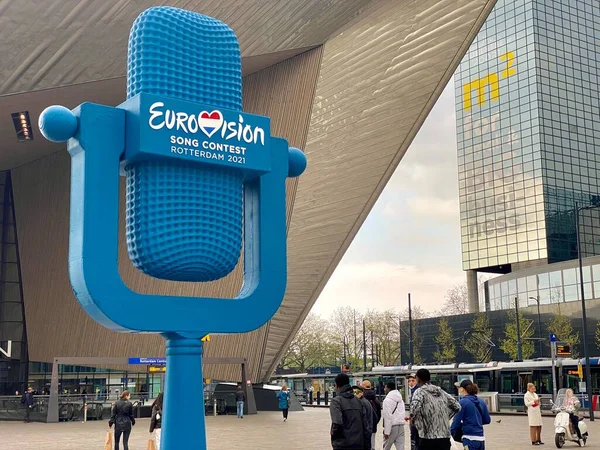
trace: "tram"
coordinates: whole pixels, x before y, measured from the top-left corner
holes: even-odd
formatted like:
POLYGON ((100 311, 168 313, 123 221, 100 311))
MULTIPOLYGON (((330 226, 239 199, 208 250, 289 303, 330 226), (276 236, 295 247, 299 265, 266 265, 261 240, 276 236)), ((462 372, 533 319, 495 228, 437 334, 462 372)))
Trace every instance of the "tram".
MULTIPOLYGON (((351 384, 357 384, 364 380, 369 380, 379 395, 383 395, 383 387, 387 381, 394 381, 400 389, 405 386, 406 376, 422 368, 428 369, 431 374, 432 382, 454 396, 457 393, 453 383, 467 378, 478 384, 481 392, 496 392, 500 394, 521 394, 525 392, 528 383, 532 382, 537 385, 539 394, 548 394, 552 392, 552 361, 548 359, 535 359, 516 362, 458 363, 433 365, 376 366, 370 371, 348 373, 351 384)), ((310 386, 322 395, 327 391, 331 394, 335 387, 335 374, 327 374, 313 375, 304 373, 300 374, 278 376, 273 380, 278 384, 286 383, 298 396, 303 397, 310 386)), ((557 388, 572 388, 576 394, 581 391, 579 366, 586 363, 584 359, 565 358, 556 360, 556 376, 557 388)), ((592 377, 592 392, 596 394, 600 393, 600 357, 590 358, 592 377)))

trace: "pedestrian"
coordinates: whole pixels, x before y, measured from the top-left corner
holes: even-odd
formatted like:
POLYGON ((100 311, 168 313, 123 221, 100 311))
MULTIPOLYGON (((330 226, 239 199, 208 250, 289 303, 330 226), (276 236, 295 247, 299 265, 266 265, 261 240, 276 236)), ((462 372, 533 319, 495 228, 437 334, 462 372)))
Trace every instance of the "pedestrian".
POLYGON ((489 425, 491 420, 486 403, 477 397, 478 391, 478 386, 467 379, 459 383, 455 383, 462 398, 460 401, 461 410, 455 415, 451 428, 451 434, 455 441, 461 442, 465 450, 485 450, 485 441, 483 425, 489 425))
POLYGON ((460 409, 460 405, 457 400, 442 390, 440 387, 430 384, 431 375, 427 369, 419 369, 416 373, 416 377, 419 388, 414 392, 411 404, 410 419, 418 431, 418 450, 449 450, 451 446, 450 431, 449 422, 460 409))
POLYGON ((372 428, 371 447, 372 450, 376 450, 376 440, 377 426, 381 419, 382 413, 382 407, 380 402, 376 397, 376 392, 372 389, 372 385, 369 380, 365 380, 360 384, 363 388, 363 397, 368 400, 375 414, 372 428))
POLYGON ((310 385, 309 390, 309 404, 313 405, 314 391, 314 386, 312 385, 310 385))
POLYGON ((527 408, 528 419, 530 430, 530 436, 532 445, 541 445, 545 444, 541 440, 542 419, 541 408, 541 403, 537 394, 535 385, 532 383, 528 383, 527 387, 527 391, 524 397, 524 403, 527 408))
MULTIPOLYGON (((370 403, 364 396, 364 389, 359 385, 353 387, 353 392, 356 398, 358 398, 363 404, 367 412, 367 416, 369 428, 370 435, 369 436, 370 442, 368 443, 372 444, 372 439, 374 424, 376 428, 376 415, 370 403)), ((372 448, 370 444, 368 448, 372 448)))
POLYGON ((281 389, 276 395, 278 402, 279 409, 281 409, 283 414, 283 421, 286 422, 288 418, 288 415, 290 403, 290 393, 288 389, 287 385, 284 384, 281 389))
POLYGON ((133 406, 130 401, 130 391, 124 390, 121 395, 119 400, 114 403, 111 409, 111 417, 109 421, 109 428, 115 426, 114 440, 115 442, 115 450, 119 450, 121 436, 123 436, 123 450, 129 450, 128 443, 132 428, 135 424, 135 419, 133 413, 133 406))
MULTIPOLYGON (((408 394, 409 398, 409 406, 412 402, 412 398, 415 392, 419 386, 417 382, 415 374, 410 374, 407 378, 407 383, 409 390, 408 394)), ((417 450, 418 446, 418 432, 415 426, 410 422, 408 416, 405 420, 409 421, 411 450, 417 450)))
POLYGON ((244 411, 245 394, 242 389, 242 387, 238 385, 237 390, 235 394, 236 405, 237 409, 237 418, 243 419, 244 411))
POLYGON ((163 394, 164 393, 160 392, 157 397, 154 401, 152 405, 152 412, 149 432, 154 434, 154 438, 156 450, 160 450, 161 432, 161 427, 163 411, 163 394))
POLYGON ((578 426, 579 422, 579 414, 580 402, 574 394, 573 390, 569 388, 566 391, 565 405, 569 414, 571 424, 577 435, 579 440, 579 445, 583 447, 585 444, 578 426))
POLYGON ((30 415, 32 410, 34 406, 34 398, 33 389, 29 386, 27 390, 23 395, 20 402, 24 405, 25 409, 25 413, 24 422, 29 423, 31 422, 30 415))
POLYGON ((383 406, 384 446, 384 450, 390 450, 395 444, 396 450, 404 450, 405 432, 404 426, 405 424, 405 405, 402 396, 393 381, 390 381, 385 384, 384 390, 386 396, 383 402, 383 406))
POLYGON ((335 381, 337 395, 332 400, 330 406, 330 413, 332 422, 331 429, 331 441, 333 450, 367 450, 371 449, 371 429, 369 421, 368 411, 364 403, 354 396, 353 390, 349 383, 349 378, 347 374, 341 373, 336 376, 335 381))

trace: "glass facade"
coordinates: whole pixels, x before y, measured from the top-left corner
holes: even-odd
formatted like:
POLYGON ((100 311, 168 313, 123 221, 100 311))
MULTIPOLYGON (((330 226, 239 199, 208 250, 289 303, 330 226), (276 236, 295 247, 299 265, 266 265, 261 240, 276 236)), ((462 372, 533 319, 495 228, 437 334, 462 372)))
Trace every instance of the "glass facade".
POLYGON ((28 355, 25 320, 18 247, 10 172, 0 172, 0 348, 6 351, 8 346, 8 341, 11 341, 11 350, 10 357, 0 352, 0 395, 13 394, 17 391, 22 392, 27 383, 28 373, 28 355))
MULTIPOLYGON (((552 264, 541 267, 539 273, 525 272, 525 271, 496 278, 487 282, 487 296, 483 298, 486 305, 485 310, 500 310, 513 308, 515 296, 519 299, 519 307, 533 306, 537 303, 535 299, 539 298, 541 305, 546 305, 581 300, 578 264, 575 259, 571 267, 564 267, 554 268, 552 264), (521 272, 523 276, 518 277, 521 272)), ((583 271, 584 288, 586 300, 600 298, 600 262, 597 257, 594 262, 584 260, 583 271)))
MULTIPOLYGON (((455 75, 463 269, 509 272, 512 264, 539 260, 550 263, 577 258, 574 208, 576 203, 591 205, 597 197, 600 172, 600 154, 594 150, 600 145, 600 125, 598 93, 597 43, 600 38, 600 11, 597 0, 559 0, 555 1, 525 0, 499 0, 462 61, 455 75)), ((584 255, 600 254, 600 231, 597 210, 582 213, 584 255)))

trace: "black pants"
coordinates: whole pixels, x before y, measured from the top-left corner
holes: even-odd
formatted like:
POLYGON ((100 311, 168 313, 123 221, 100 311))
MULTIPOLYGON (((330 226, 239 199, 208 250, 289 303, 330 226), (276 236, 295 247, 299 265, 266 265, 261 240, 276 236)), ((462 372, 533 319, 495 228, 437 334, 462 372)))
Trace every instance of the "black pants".
POLYGON ((410 449, 413 450, 418 450, 418 432, 416 428, 412 425, 410 425, 410 441, 411 445, 410 449))
POLYGON ((289 409, 287 408, 283 408, 282 411, 284 420, 285 419, 289 418, 288 417, 288 413, 289 409))
POLYGON ((119 430, 115 429, 115 450, 119 450, 119 445, 121 437, 122 434, 123 436, 123 449, 125 450, 129 450, 128 443, 131 432, 131 429, 125 430, 119 430))
POLYGON ((580 431, 578 427, 579 418, 578 416, 574 414, 570 414, 570 421, 573 426, 573 429, 574 431, 577 435, 579 439, 583 439, 582 438, 580 431))
POLYGON ((27 422, 30 422, 30 415, 32 408, 33 407, 29 405, 25 405, 25 416, 24 420, 27 422))
POLYGON ((426 439, 418 438, 418 450, 450 450, 451 447, 450 438, 436 439, 426 439))

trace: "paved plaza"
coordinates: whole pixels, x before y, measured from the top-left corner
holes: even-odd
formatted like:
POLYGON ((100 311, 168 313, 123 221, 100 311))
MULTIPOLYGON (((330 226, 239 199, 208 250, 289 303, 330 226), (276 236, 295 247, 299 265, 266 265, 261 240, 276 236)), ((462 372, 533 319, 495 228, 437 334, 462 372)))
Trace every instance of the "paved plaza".
MULTIPOLYGON (((309 409, 303 412, 291 413, 288 422, 283 423, 280 414, 275 412, 265 412, 239 420, 234 416, 207 417, 208 450, 228 450, 237 448, 251 450, 329 450, 329 414, 327 409, 309 409)), ((102 449, 107 425, 106 421, 98 422, 92 421, 85 424, 77 423, 44 424, 40 423, 25 424, 21 423, 0 422, 0 450, 41 450, 60 449, 87 450, 102 449)), ((493 416, 491 425, 486 427, 487 449, 502 449, 519 450, 531 449, 526 416, 493 416)), ((140 419, 134 429, 130 443, 130 450, 146 450, 147 446, 149 419, 140 419)), ((545 448, 554 448, 552 418, 545 416, 542 437, 546 444, 545 448)), ((600 422, 594 422, 589 428, 591 438, 589 448, 600 449, 600 422)), ((574 444, 566 444, 564 448, 579 448, 574 444)), ((378 448, 382 448, 380 435, 378 448)))

